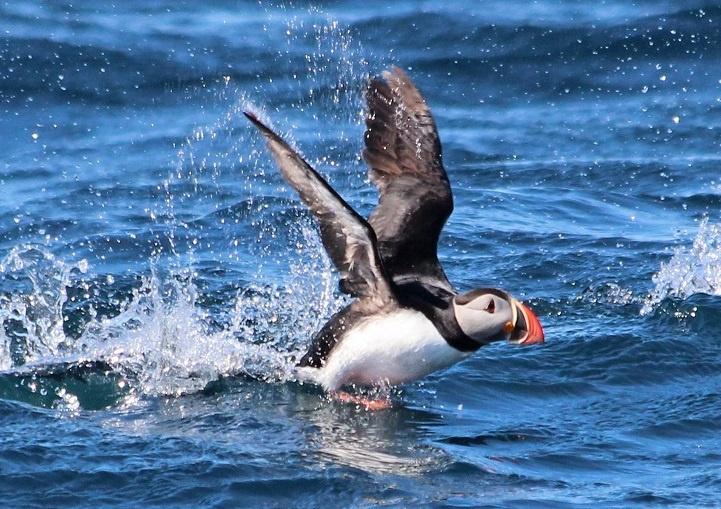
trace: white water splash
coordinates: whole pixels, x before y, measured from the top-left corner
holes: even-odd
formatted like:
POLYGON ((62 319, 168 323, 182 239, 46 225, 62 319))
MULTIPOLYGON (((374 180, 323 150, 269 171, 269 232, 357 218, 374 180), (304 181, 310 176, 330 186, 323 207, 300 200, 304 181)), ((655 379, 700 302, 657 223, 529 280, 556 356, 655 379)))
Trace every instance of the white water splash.
POLYGON ((707 218, 703 218, 699 226, 699 230, 691 247, 682 246, 675 249, 672 258, 667 262, 662 264, 660 270, 652 279, 655 284, 655 288, 644 304, 641 310, 642 315, 648 314, 663 300, 669 297, 675 297, 684 299, 694 294, 701 293, 712 295, 721 295, 721 225, 709 223, 707 218))
POLYGON ((589 287, 576 297, 579 301, 588 302, 594 304, 606 304, 621 305, 638 304, 641 299, 635 295, 632 290, 613 282, 606 282, 601 284, 589 287))
MULTIPOLYGON (((43 356, 59 354, 66 341, 63 326, 62 306, 67 299, 66 282, 70 279, 72 271, 85 272, 88 263, 84 260, 70 266, 57 260, 52 253, 34 246, 19 246, 12 249, 0 263, 0 277, 4 280, 9 277, 16 285, 33 288, 28 294, 13 293, 6 295, 0 295, 0 326, 7 320, 12 320, 20 323, 21 335, 34 339, 25 342, 24 360, 31 362, 43 356)), ((5 327, 0 327, 0 369, 7 369, 12 366, 11 339, 6 334, 5 327)))
MULTIPOLYGON (((310 6, 304 16, 289 15, 284 32, 289 49, 279 51, 275 58, 289 67, 289 72, 282 79, 259 77, 253 84, 242 89, 224 78, 224 86, 217 89, 216 99, 228 106, 219 117, 195 127, 178 149, 174 169, 163 182, 164 200, 147 213, 164 226, 171 253, 184 266, 191 265, 199 246, 207 246, 205 236, 219 229, 225 231, 230 221, 238 222, 237 218, 222 219, 214 225, 191 224, 187 221, 237 204, 237 197, 226 198, 223 191, 224 183, 229 180, 245 189, 249 206, 268 207, 262 201, 265 195, 278 196, 273 187, 279 180, 279 175, 261 137, 242 113, 245 109, 255 112, 294 146, 294 130, 287 122, 297 114, 313 123, 333 124, 336 140, 321 154, 302 154, 322 173, 333 172, 334 179, 340 178, 358 185, 363 185, 367 172, 360 156, 364 118, 364 92, 370 70, 361 42, 353 38, 351 29, 326 15, 321 9, 310 6), (267 112, 266 98, 281 95, 287 98, 282 107, 267 112), (348 145, 354 146, 349 155, 348 145)), ((241 260, 244 255, 238 247, 241 243, 236 237, 219 256, 234 261, 241 260)), ((317 138, 328 136, 326 130, 318 129, 317 138)), ((258 210, 255 221, 262 221, 262 211, 258 210)), ((259 230, 259 239, 269 232, 259 230)), ((300 149, 309 149, 306 142, 300 149)), ((289 189, 283 184, 284 194, 289 189)))
MULTIPOLYGON (((149 264, 176 268, 172 273, 144 275, 116 316, 103 317, 92 308, 94 295, 88 290, 79 300, 90 304, 90 318, 79 337, 67 336, 64 325, 70 318, 68 308, 82 303, 68 300, 68 287, 90 289, 92 269, 86 261, 71 262, 57 258, 42 248, 18 245, 2 262, 6 277, 0 295, 0 371, 82 359, 107 362, 131 383, 134 395, 174 395, 196 391, 224 375, 246 374, 272 381, 292 379, 294 362, 316 330, 344 301, 335 292, 336 282, 316 233, 305 220, 281 225, 261 194, 277 177, 274 168, 270 179, 265 178, 271 162, 259 138, 241 114, 251 100, 261 100, 280 85, 259 80, 253 90, 239 90, 225 77, 217 99, 229 103, 224 115, 194 130, 178 150, 174 169, 160 185, 162 200, 144 211, 158 226, 149 264), (253 255, 257 273, 248 276, 255 282, 212 313, 199 305, 193 275, 196 252, 202 249, 203 255, 232 263, 253 255), (241 226, 256 230, 257 239, 237 238, 239 218, 214 217, 213 212, 230 208, 243 199, 253 203, 258 203, 252 221, 241 226), (290 239, 299 239, 294 250, 279 257, 275 228, 286 228, 290 239), (223 194, 226 180, 239 181, 247 196, 223 194), (279 281, 274 264, 281 257, 289 269, 279 281), (218 230, 229 240, 227 246, 213 241, 218 230)), ((289 48, 308 38, 311 43, 302 58, 302 71, 287 78, 284 85, 302 93, 287 105, 311 119, 320 111, 324 120, 339 125, 338 138, 344 142, 360 143, 362 92, 368 65, 349 30, 328 19, 308 27, 293 19, 286 25, 289 48)), ((354 180, 363 180, 366 171, 352 168, 362 163, 356 156, 350 162, 347 149, 340 145, 316 160, 320 169, 343 165, 354 180)), ((73 405, 72 394, 62 398, 73 405)), ((284 61, 291 53, 277 55, 284 61)))
MULTIPOLYGON (((145 395, 178 395, 203 389, 208 383, 222 376, 244 374, 270 381, 293 380, 295 359, 304 351, 308 339, 323 320, 341 304, 342 300, 335 297, 327 259, 320 258, 320 265, 306 262, 295 266, 291 287, 255 285, 242 291, 226 311, 232 315, 228 325, 220 328, 212 325, 208 312, 197 304, 197 290, 190 277, 175 273, 162 278, 155 273, 144 277, 118 315, 101 319, 91 310, 91 319, 78 339, 64 333, 63 323, 67 318, 67 287, 84 285, 77 264, 68 264, 37 247, 25 246, 14 249, 0 264, 0 273, 18 281, 27 281, 27 287, 0 299, 0 369, 49 365, 78 360, 104 361, 133 382, 131 393, 145 395), (19 361, 11 353, 11 339, 4 333, 7 320, 15 321, 15 341, 21 341, 25 353, 19 361), (319 302, 318 306, 308 306, 308 302, 319 302), (318 279, 318 273, 327 275, 318 279)), ((308 249, 318 249, 310 231, 308 249)))

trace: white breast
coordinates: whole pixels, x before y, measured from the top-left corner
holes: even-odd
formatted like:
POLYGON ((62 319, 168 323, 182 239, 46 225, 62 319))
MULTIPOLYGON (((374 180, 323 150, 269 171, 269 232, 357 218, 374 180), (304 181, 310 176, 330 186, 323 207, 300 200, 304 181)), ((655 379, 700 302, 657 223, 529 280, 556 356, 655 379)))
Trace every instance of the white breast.
POLYGON ((434 371, 445 368, 466 357, 468 353, 461 352, 448 345, 431 322, 421 312, 404 309, 385 315, 367 318, 347 333, 333 350, 322 369, 302 368, 300 375, 322 385, 328 390, 336 390, 344 385, 353 384, 368 386, 385 384, 396 385, 419 379, 434 371))

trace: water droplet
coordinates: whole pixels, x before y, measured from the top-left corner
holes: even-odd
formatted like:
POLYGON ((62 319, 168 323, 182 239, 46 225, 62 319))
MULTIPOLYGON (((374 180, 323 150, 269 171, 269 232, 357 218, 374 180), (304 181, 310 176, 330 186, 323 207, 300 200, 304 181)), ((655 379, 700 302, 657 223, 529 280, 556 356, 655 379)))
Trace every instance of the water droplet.
POLYGON ((83 259, 78 262, 77 267, 80 271, 82 273, 86 273, 88 269, 89 265, 87 259, 83 259))

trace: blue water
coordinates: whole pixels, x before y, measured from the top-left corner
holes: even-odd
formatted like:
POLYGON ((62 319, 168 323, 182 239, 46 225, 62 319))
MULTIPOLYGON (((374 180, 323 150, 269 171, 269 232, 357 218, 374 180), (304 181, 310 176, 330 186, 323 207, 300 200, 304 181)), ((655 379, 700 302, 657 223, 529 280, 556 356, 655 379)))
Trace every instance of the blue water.
POLYGON ((307 8, 299 3, 136 1, 122 2, 3 2, 0 12, 0 506, 12 507, 438 506, 545 507, 717 506, 721 488, 721 88, 721 8, 713 1, 560 1, 418 2, 334 1, 307 8), (343 302, 310 216, 288 189, 241 110, 250 106, 272 120, 360 212, 369 213, 377 199, 360 160, 364 82, 392 63, 405 67, 429 100, 439 127, 457 206, 442 236, 441 260, 458 289, 496 285, 529 302, 545 325, 547 344, 537 347, 489 346, 459 365, 393 392, 393 409, 372 413, 328 400, 320 390, 293 382, 291 366, 312 335, 343 302))

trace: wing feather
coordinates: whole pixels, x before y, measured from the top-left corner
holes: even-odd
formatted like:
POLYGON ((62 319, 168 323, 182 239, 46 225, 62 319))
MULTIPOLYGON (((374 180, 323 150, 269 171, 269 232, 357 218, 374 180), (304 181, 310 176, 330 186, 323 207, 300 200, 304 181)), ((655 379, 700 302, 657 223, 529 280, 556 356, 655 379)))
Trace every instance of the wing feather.
POLYGON ((384 306, 396 301, 392 283, 386 274, 378 251, 375 232, 368 222, 353 210, 338 194, 294 149, 250 112, 243 112, 266 138, 268 147, 275 159, 285 179, 298 193, 301 199, 309 208, 318 221, 323 244, 330 258, 340 273, 343 290, 379 307, 384 306))
POLYGON ((440 233, 453 208, 452 192, 442 161, 441 145, 434 119, 424 99, 405 72, 396 67, 371 80, 367 92, 367 109, 364 158, 368 165, 370 178, 380 191, 379 203, 369 217, 369 221, 377 235, 380 254, 389 275, 397 282, 416 280, 453 291, 437 258, 437 247, 440 233))

